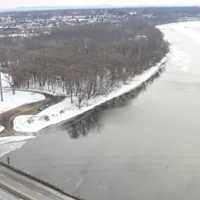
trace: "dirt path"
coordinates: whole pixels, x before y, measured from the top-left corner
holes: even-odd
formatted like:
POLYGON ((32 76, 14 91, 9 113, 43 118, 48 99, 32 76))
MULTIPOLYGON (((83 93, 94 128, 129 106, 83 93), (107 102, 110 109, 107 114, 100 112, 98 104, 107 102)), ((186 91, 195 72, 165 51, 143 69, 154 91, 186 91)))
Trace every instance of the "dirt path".
POLYGON ((1 134, 0 132, 0 136, 8 136, 15 135, 16 132, 13 129, 13 122, 15 118, 16 117, 20 115, 24 115, 28 114, 33 115, 31 114, 36 114, 42 110, 62 100, 65 97, 59 97, 46 94, 42 94, 45 96, 45 100, 20 106, 16 108, 0 114, 0 124, 5 127, 5 129, 1 134))

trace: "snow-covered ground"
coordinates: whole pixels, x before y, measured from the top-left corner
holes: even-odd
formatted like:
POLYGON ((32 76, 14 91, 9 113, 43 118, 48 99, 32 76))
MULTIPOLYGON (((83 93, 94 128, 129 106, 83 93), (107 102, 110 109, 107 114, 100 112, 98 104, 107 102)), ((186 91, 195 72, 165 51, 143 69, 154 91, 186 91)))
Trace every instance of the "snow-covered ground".
POLYGON ((10 82, 9 78, 6 74, 2 73, 1 72, 2 80, 2 85, 4 89, 3 90, 3 96, 4 100, 2 103, 0 100, 0 113, 2 113, 17 107, 22 105, 35 102, 40 101, 45 99, 45 96, 41 94, 31 92, 17 91, 16 91, 15 95, 12 94, 12 90, 8 88, 10 87, 9 80, 10 82))
POLYGON ((0 125, 0 134, 3 130, 4 131, 5 128, 4 127, 0 125))
POLYGON ((2 113, 17 107, 22 105, 35 102, 40 101, 45 99, 44 95, 36 93, 30 92, 16 91, 16 93, 17 94, 13 95, 11 90, 7 89, 9 90, 4 90, 3 94, 4 98, 4 101, 2 102, 0 102, 0 113, 2 113))
POLYGON ((14 128, 16 131, 30 133, 36 132, 50 125, 58 123, 62 121, 67 120, 81 114, 94 108, 106 102, 107 101, 122 95, 123 94, 128 92, 139 86, 157 72, 165 61, 166 61, 166 57, 162 61, 155 66, 146 71, 141 75, 136 76, 136 77, 131 80, 130 80, 128 84, 124 84, 106 96, 100 96, 90 100, 89 101, 87 106, 84 106, 80 109, 70 103, 70 99, 68 98, 67 98, 61 102, 46 109, 36 115, 28 115, 18 116, 14 121, 14 128))
POLYGON ((10 86, 11 80, 9 75, 4 73, 1 73, 2 83, 3 88, 9 88, 10 86))
MULTIPOLYGON (((10 88, 10 78, 7 74, 3 73, 1 73, 2 82, 3 90, 3 102, 0 101, 0 114, 15 108, 22 105, 35 102, 40 101, 45 99, 45 96, 41 94, 31 92, 17 91, 16 91, 14 96, 10 88)), ((0 134, 3 130, 4 132, 4 127, 0 125, 0 134)))
POLYGON ((31 139, 34 137, 32 136, 12 136, 8 137, 4 137, 0 138, 0 157, 1 157, 10 152, 22 147, 26 142, 26 141, 31 139))

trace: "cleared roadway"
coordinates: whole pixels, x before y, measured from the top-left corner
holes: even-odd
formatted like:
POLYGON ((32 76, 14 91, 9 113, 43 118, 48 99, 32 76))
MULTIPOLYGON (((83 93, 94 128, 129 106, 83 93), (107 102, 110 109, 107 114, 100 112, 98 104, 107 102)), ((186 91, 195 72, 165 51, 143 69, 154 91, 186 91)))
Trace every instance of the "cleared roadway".
POLYGON ((33 200, 71 200, 78 199, 67 195, 52 188, 35 180, 15 171, 6 167, 1 164, 0 165, 0 200, 2 199, 4 200, 3 196, 10 196, 9 199, 5 199, 8 200, 16 199, 33 200), (5 193, 8 192, 7 194, 5 193))

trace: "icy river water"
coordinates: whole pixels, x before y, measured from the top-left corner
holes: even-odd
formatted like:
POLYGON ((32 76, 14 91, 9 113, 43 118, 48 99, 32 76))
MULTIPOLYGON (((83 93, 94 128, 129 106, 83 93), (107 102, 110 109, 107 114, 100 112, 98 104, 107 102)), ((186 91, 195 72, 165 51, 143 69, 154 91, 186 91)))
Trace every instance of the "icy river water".
POLYGON ((171 49, 166 66, 166 71, 135 99, 131 100, 124 106, 117 108, 109 109, 103 112, 98 120, 98 126, 90 130, 88 134, 72 138, 68 132, 61 127, 58 126, 43 130, 37 138, 26 143, 21 149, 9 154, 11 164, 40 178, 48 181, 62 188, 67 192, 87 200, 189 200, 196 200, 200 198, 200 36, 200 22, 188 22, 186 23, 163 25, 161 28, 171 45, 171 49))

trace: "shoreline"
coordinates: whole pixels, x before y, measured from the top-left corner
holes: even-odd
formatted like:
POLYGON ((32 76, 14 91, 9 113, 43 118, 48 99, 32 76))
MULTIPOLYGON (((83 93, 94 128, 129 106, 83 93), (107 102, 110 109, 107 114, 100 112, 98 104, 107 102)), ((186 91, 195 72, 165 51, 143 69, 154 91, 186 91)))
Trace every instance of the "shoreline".
POLYGON ((14 121, 14 125, 13 129, 18 132, 31 134, 32 133, 36 133, 43 129, 44 129, 50 126, 58 124, 65 121, 70 121, 77 118, 82 115, 97 108, 97 107, 101 106, 106 103, 122 96, 133 91, 139 87, 150 79, 162 69, 164 64, 166 63, 167 59, 169 53, 167 53, 158 63, 142 73, 142 74, 136 76, 126 84, 120 85, 122 86, 114 90, 109 94, 107 96, 94 98, 90 103, 89 101, 89 106, 85 106, 80 109, 78 108, 73 109, 75 110, 66 110, 64 113, 60 114, 61 110, 57 113, 53 113, 48 121, 41 121, 40 119, 45 116, 47 116, 47 113, 51 113, 52 111, 51 110, 56 111, 60 108, 65 104, 66 99, 59 103, 49 107, 36 115, 21 115, 15 118, 14 121), (26 122, 31 119, 34 121, 30 123, 26 122))

